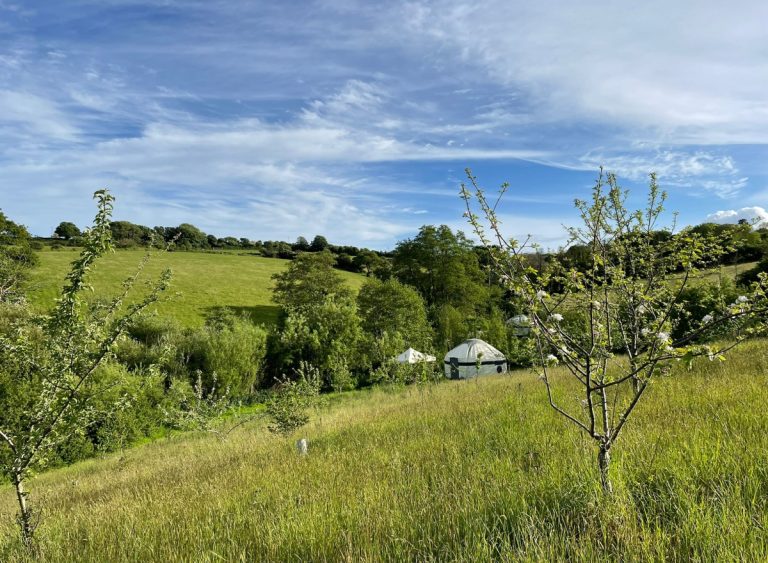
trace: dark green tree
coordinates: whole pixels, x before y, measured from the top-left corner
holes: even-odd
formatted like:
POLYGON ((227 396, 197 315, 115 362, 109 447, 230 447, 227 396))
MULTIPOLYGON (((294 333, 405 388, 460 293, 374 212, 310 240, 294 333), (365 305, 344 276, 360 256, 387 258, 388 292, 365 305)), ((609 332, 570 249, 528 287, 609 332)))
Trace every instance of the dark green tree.
POLYGON ((0 302, 16 300, 21 294, 29 278, 30 271, 38 262, 38 258, 30 246, 31 238, 26 228, 22 225, 17 224, 9 219, 0 211, 0 302))
POLYGON ((74 237, 78 237, 82 235, 82 233, 78 227, 74 223, 70 222, 61 222, 56 228, 54 232, 54 236, 66 240, 68 240, 74 237))
POLYGON ((301 253, 290 264, 286 271, 273 275, 275 282, 273 300, 285 309, 302 310, 323 302, 327 296, 347 297, 351 296, 351 292, 341 277, 333 268, 335 257, 328 251, 316 253, 301 253))
POLYGON ((374 276, 381 279, 388 279, 391 268, 390 263, 376 252, 366 249, 362 249, 353 259, 355 265, 358 271, 363 272, 368 277, 374 276))
POLYGON ((358 294, 357 301, 362 328, 376 339, 388 335, 400 334, 407 346, 423 350, 432 349, 432 332, 427 317, 425 303, 421 296, 416 290, 393 279, 384 282, 373 278, 366 281, 358 294))
POLYGON ((292 250, 299 252, 305 252, 310 250, 310 244, 305 237, 299 236, 296 241, 292 246, 292 250))
POLYGON ((473 244, 460 230, 454 234, 448 226, 442 225, 438 227, 428 225, 422 227, 416 237, 398 243, 393 254, 393 273, 400 281, 416 288, 421 294, 429 307, 435 310, 443 305, 449 305, 463 312, 469 313, 483 308, 488 297, 487 276, 480 268, 473 244))
POLYGON ((144 226, 132 223, 128 221, 112 221, 109 226, 112 238, 118 246, 130 246, 147 244, 151 239, 152 235, 152 231, 148 228, 144 226))
POLYGON ((316 235, 312 241, 309 248, 310 252, 320 252, 329 249, 329 244, 327 240, 324 236, 320 235, 316 235))

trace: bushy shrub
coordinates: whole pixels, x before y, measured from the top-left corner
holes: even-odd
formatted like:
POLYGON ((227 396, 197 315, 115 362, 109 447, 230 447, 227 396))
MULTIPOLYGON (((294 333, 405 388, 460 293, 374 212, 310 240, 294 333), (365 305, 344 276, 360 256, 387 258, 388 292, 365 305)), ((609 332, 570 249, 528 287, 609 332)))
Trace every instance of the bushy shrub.
POLYGON ((137 320, 128 327, 127 332, 133 339, 144 344, 152 345, 160 343, 166 336, 180 331, 179 325, 171 319, 156 317, 158 316, 145 316, 137 320))
POLYGON ((138 369, 150 365, 160 365, 166 376, 166 388, 170 388, 172 380, 184 380, 194 385, 200 373, 205 394, 216 389, 218 394, 227 393, 230 397, 240 399, 250 397, 261 384, 267 345, 267 331, 262 327, 255 325, 246 318, 235 316, 213 322, 201 328, 182 329, 173 323, 150 317, 134 324, 129 330, 130 338, 120 344, 117 357, 131 369, 138 369))
MULTIPOLYGON (((209 326, 204 329, 205 334, 204 353, 204 372, 209 378, 215 373, 218 378, 218 384, 221 389, 228 389, 231 396, 240 398, 250 396, 262 383, 262 375, 267 346, 267 332, 263 327, 255 325, 246 319, 238 318, 231 325, 209 326)), ((213 383, 208 379, 207 384, 213 383)))

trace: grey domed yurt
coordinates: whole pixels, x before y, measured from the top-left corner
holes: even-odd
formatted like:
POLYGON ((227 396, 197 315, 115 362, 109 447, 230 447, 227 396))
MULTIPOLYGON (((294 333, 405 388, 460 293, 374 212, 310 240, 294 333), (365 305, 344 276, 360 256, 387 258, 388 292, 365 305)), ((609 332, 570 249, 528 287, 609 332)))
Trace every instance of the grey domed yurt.
POLYGON ((444 362, 445 375, 447 379, 465 379, 477 376, 507 373, 507 362, 505 356, 498 350, 481 339, 469 339, 455 347, 446 354, 444 362))

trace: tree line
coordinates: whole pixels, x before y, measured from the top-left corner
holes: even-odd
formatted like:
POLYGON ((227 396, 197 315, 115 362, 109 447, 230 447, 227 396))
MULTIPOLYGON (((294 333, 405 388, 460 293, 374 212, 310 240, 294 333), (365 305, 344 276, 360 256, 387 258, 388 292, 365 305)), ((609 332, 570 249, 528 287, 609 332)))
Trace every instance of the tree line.
MULTIPOLYGON (((171 249, 177 251, 197 251, 238 250, 269 258, 292 259, 302 252, 317 252, 328 251, 335 256, 334 268, 367 275, 382 275, 388 266, 387 257, 389 253, 348 245, 333 245, 322 235, 315 235, 311 241, 300 235, 295 242, 264 240, 253 240, 243 237, 238 238, 233 236, 219 237, 206 233, 190 223, 183 223, 174 227, 157 226, 152 228, 127 221, 111 221, 109 226, 115 247, 126 249, 130 248, 149 247, 153 245, 171 245, 171 249)), ((38 243, 46 243, 55 248, 59 245, 80 246, 83 241, 83 233, 78 226, 71 222, 64 221, 57 226, 51 238, 35 238, 38 243)))

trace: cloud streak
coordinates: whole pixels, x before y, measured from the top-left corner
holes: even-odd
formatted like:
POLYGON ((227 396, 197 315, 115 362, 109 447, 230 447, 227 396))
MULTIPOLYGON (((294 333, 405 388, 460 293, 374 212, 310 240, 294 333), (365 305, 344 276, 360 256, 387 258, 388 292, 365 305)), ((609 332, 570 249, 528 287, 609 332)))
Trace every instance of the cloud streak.
POLYGON ((317 231, 336 241, 387 247, 416 230, 421 221, 453 223, 461 208, 453 202, 463 167, 470 165, 485 178, 518 177, 528 190, 513 197, 532 211, 515 215, 514 224, 528 224, 547 241, 556 241, 547 202, 562 207, 601 165, 615 172, 633 188, 643 184, 649 171, 658 171, 663 188, 689 197, 691 212, 700 218, 712 210, 702 208, 710 198, 749 197, 754 185, 768 185, 768 173, 762 165, 768 118, 764 95, 768 82, 763 26, 768 8, 759 4, 701 2, 695 10, 654 0, 630 9, 592 1, 541 6, 490 0, 396 1, 374 6, 357 0, 264 4, 222 1, 172 0, 155 6, 133 0, 79 1, 76 9, 54 3, 6 5, 4 33, 0 41, 0 206, 44 235, 62 219, 88 221, 84 202, 95 188, 106 185, 115 190, 126 219, 152 224, 190 221, 215 234, 290 239, 317 231))

